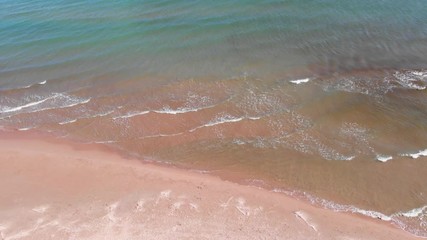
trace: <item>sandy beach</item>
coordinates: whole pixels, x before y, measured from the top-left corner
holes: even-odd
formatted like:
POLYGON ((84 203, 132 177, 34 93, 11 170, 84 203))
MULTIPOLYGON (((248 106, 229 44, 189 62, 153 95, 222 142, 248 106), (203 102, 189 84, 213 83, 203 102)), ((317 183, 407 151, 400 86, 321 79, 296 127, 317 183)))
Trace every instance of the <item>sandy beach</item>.
POLYGON ((84 145, 60 140, 34 133, 2 132, 0 136, 0 184, 2 193, 0 197, 0 235, 3 240, 22 239, 344 239, 419 239, 386 222, 370 218, 318 208, 285 195, 253 187, 240 185, 222 180, 216 177, 191 171, 147 163, 125 158, 101 145, 84 145))

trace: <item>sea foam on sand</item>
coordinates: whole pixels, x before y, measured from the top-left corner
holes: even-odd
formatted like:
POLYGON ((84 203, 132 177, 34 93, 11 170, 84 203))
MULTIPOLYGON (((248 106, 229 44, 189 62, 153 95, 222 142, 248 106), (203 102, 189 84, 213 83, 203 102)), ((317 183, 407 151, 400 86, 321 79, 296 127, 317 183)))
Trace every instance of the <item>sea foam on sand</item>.
POLYGON ((216 177, 185 170, 164 167, 124 158, 103 146, 71 143, 63 139, 42 139, 32 132, 0 132, 0 187, 2 196, 14 196, 0 199, 0 234, 3 239, 16 239, 30 237, 34 239, 188 239, 271 239, 279 237, 283 239, 397 239, 417 239, 385 221, 361 218, 317 207, 285 195, 250 186, 246 186, 222 180, 216 177))

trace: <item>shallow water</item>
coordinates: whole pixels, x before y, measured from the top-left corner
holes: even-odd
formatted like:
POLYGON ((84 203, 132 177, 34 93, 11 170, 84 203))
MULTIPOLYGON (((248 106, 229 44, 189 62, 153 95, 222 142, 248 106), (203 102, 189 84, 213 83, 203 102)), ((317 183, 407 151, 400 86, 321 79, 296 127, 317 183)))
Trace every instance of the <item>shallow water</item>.
POLYGON ((141 159, 165 162, 188 168, 206 171, 231 180, 296 195, 326 207, 368 215, 392 221, 409 231, 421 236, 427 236, 427 160, 427 43, 427 22, 426 5, 423 1, 399 2, 381 2, 361 1, 350 3, 327 1, 304 3, 297 1, 217 1, 209 3, 197 1, 78 1, 3 1, 0 10, 0 126, 24 131, 34 129, 51 132, 57 136, 109 145, 141 159))

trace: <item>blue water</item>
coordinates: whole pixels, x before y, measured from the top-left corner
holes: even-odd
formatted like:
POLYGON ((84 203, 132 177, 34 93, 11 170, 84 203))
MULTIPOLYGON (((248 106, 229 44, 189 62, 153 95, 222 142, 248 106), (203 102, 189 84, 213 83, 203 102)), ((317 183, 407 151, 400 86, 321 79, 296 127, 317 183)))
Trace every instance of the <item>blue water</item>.
POLYGON ((404 1, 339 1, 335 0, 319 1, 103 1, 27 1, 3 0, 0 5, 0 88, 7 88, 46 80, 65 79, 83 79, 96 76, 116 74, 130 76, 158 75, 170 78, 177 77, 211 76, 226 77, 247 73, 263 76, 279 77, 288 71, 313 67, 328 70, 361 68, 422 67, 427 66, 427 4, 424 0, 404 1))

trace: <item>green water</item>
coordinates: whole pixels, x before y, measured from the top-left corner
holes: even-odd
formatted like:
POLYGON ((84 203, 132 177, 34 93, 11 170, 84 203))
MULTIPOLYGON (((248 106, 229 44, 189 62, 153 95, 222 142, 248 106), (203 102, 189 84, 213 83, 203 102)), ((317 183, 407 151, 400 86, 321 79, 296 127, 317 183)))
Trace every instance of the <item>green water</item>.
POLYGON ((377 67, 421 67, 426 65, 427 14, 425 1, 291 1, 69 1, 6 1, 0 3, 0 88, 9 88, 45 80, 67 78, 73 80, 111 74, 123 74, 127 76, 158 75, 170 77, 217 76, 234 76, 247 73, 259 76, 268 75, 279 77, 286 71, 320 65, 332 70, 377 67))

